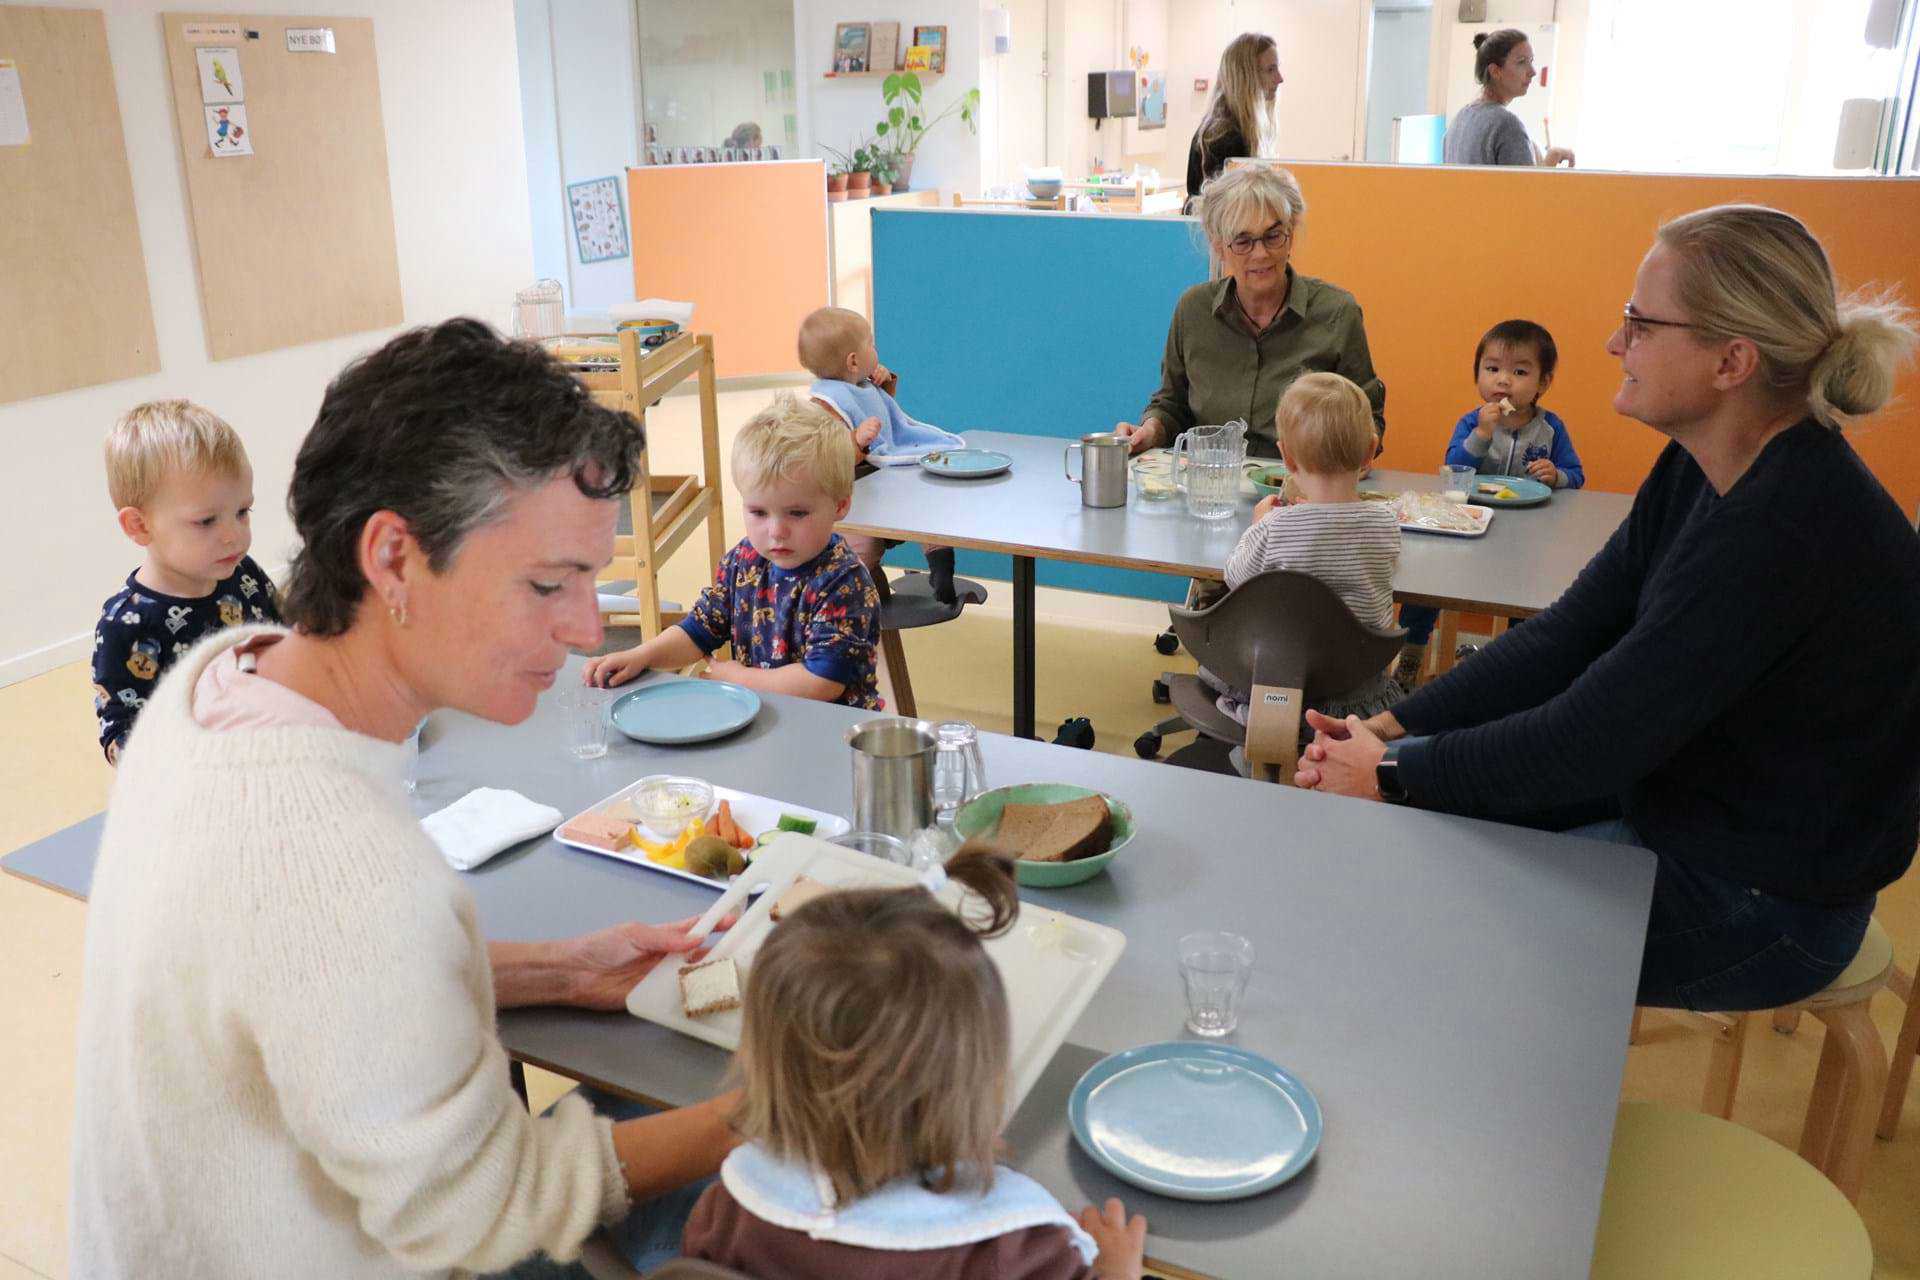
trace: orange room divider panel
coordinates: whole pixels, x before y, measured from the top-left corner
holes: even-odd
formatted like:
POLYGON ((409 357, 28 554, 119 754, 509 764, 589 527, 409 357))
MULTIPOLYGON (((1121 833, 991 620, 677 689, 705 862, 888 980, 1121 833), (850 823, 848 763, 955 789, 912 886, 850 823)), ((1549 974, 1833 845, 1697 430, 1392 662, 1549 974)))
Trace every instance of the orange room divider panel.
POLYGON ((823 161, 803 161, 634 167, 627 171, 636 298, 659 297, 696 303, 693 330, 714 335, 716 375, 726 377, 792 373, 799 369, 796 347, 798 327, 806 313, 829 302, 827 213, 823 161))
MULTIPOLYGON (((1386 467, 1421 470, 1439 465, 1453 423, 1477 403, 1471 369, 1475 343, 1486 329, 1506 318, 1534 319, 1554 334, 1559 351, 1559 373, 1542 402, 1565 420, 1586 469, 1588 487, 1631 493, 1644 477, 1666 438, 1611 409, 1620 367, 1604 348, 1632 291, 1634 274, 1662 221, 1692 210, 1735 201, 1769 204, 1801 217, 1826 246, 1843 291, 1868 285, 1893 285, 1910 305, 1920 306, 1920 179, 1663 176, 1535 170, 1317 164, 1291 163, 1309 207, 1292 259, 1299 270, 1352 291, 1364 310, 1373 360, 1388 388, 1386 467)), ((1920 370, 1906 368, 1892 404, 1848 433, 1860 455, 1910 514, 1920 500, 1920 370)))

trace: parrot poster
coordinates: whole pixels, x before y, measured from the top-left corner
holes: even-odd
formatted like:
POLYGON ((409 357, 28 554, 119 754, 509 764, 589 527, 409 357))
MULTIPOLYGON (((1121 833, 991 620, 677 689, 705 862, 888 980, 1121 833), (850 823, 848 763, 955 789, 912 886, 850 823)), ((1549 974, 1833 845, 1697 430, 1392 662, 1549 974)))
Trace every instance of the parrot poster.
POLYGON ((203 104, 209 105, 241 103, 245 97, 244 77, 238 49, 231 47, 197 47, 194 51, 198 69, 203 104))

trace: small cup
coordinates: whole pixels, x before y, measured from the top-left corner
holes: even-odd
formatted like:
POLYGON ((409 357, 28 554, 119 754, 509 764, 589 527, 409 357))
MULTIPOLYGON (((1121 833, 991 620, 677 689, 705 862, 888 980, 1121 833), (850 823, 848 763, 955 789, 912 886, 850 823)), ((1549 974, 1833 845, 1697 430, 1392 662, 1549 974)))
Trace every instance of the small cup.
POLYGON ((608 751, 607 691, 596 687, 581 685, 562 689, 561 704, 567 720, 567 740, 571 754, 578 760, 585 761, 604 757, 608 751))
POLYGON ((906 842, 897 837, 885 833, 870 831, 851 831, 830 839, 828 843, 850 849, 900 865, 909 865, 910 855, 906 842))
POLYGON ((1467 466, 1443 465, 1438 469, 1441 482, 1441 495, 1447 502, 1466 503, 1473 492, 1477 474, 1476 468, 1467 466))
POLYGON ((407 751, 406 771, 404 779, 406 791, 410 794, 417 793, 419 778, 419 762, 422 735, 426 722, 424 718, 415 728, 404 744, 407 751))
POLYGON ((1222 931, 1207 931, 1186 935, 1179 942, 1179 960, 1187 1007, 1186 1027, 1197 1035, 1213 1038, 1226 1036, 1238 1026, 1240 1003, 1252 972, 1253 952, 1251 941, 1241 935, 1222 931))

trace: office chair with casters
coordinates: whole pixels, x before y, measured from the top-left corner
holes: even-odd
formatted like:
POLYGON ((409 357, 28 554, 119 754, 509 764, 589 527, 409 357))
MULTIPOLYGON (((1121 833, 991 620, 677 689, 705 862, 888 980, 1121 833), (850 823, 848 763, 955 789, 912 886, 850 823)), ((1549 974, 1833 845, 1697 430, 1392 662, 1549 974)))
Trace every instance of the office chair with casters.
POLYGON ((1231 688, 1250 690, 1247 724, 1242 725, 1217 707, 1215 691, 1197 676, 1171 673, 1165 678, 1177 716, 1161 721, 1135 741, 1136 752, 1143 758, 1156 759, 1165 734, 1189 731, 1243 748, 1249 774, 1287 782, 1297 761, 1303 710, 1382 676, 1399 652, 1405 629, 1377 629, 1360 622, 1331 587, 1309 574, 1277 569, 1251 578, 1207 609, 1172 608, 1175 634, 1196 660, 1231 688))

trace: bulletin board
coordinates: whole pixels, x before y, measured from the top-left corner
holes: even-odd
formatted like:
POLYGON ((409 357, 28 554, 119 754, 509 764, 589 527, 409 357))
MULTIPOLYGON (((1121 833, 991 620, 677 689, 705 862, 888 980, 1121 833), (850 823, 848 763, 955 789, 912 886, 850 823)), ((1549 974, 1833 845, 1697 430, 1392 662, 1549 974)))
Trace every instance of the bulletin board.
POLYGON ((371 19, 220 14, 165 14, 163 20, 194 238, 204 324, 210 357, 228 359, 400 324, 404 320, 373 26, 371 19), (234 66, 221 57, 199 55, 215 48, 232 51, 234 66), (224 134, 211 118, 225 107, 224 134))
POLYGON ((0 5, 0 62, 10 63, 0 115, 10 108, 13 74, 17 74, 27 136, 26 145, 0 145, 0 204, 0 286, 7 298, 8 329, 0 346, 0 404, 157 372, 161 367, 115 84, 101 10, 0 5))

